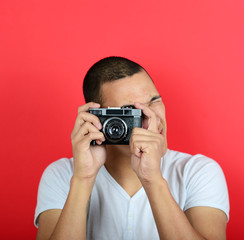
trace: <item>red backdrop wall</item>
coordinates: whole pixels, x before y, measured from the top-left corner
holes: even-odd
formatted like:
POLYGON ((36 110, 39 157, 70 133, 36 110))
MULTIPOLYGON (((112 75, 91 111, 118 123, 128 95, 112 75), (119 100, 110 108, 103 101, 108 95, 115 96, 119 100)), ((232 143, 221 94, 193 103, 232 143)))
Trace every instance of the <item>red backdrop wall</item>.
POLYGON ((87 70, 93 63, 101 58, 112 55, 124 56, 136 61, 145 67, 153 78, 164 100, 167 112, 169 148, 194 154, 201 153, 213 158, 222 166, 228 183, 230 197, 231 209, 227 232, 228 239, 241 239, 244 210, 242 204, 244 200, 243 160, 244 112, 243 114, 244 91, 244 52, 243 41, 244 6, 243 1, 208 0, 202 1, 189 0, 183 1, 179 0, 167 1, 145 0, 135 1, 125 0, 121 2, 109 0, 101 1, 82 1, 78 0, 62 1, 13 0, 1 1, 0 14, 0 140, 1 173, 0 178, 1 200, 1 216, 0 231, 1 239, 34 239, 36 234, 33 219, 38 185, 42 172, 48 164, 62 157, 72 157, 70 136, 76 116, 78 106, 84 103, 82 92, 82 80, 87 70))

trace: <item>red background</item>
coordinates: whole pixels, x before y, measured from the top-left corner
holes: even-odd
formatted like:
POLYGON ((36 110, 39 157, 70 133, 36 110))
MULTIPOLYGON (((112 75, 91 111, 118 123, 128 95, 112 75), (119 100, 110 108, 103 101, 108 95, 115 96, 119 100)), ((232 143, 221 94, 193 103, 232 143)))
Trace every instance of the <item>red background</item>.
POLYGON ((42 172, 49 163, 62 157, 72 157, 70 136, 76 116, 78 106, 84 103, 82 92, 82 80, 87 70, 93 63, 101 58, 112 55, 124 56, 136 61, 146 68, 154 80, 163 98, 167 112, 169 148, 194 154, 201 153, 213 158, 222 166, 228 183, 231 207, 230 219, 227 231, 228 239, 241 239, 244 210, 243 205, 244 197, 243 162, 244 112, 243 114, 244 92, 244 35, 243 31, 244 15, 244 5, 242 0, 227 1, 223 0, 208 0, 202 1, 188 0, 158 1, 154 0, 94 1, 75 0, 65 1, 12 0, 1 1, 0 14, 0 95, 1 177, 0 181, 1 197, 1 213, 0 234, 1 239, 34 239, 36 234, 33 219, 38 185, 42 172))

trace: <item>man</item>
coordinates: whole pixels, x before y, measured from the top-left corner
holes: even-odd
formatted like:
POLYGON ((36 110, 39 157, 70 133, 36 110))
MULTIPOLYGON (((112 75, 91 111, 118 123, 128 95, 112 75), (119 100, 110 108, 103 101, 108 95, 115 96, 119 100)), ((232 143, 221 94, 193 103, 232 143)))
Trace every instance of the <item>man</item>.
POLYGON ((220 167, 216 162, 202 155, 191 155, 170 150, 167 147, 167 129, 164 104, 152 80, 146 71, 139 65, 127 59, 118 57, 109 57, 102 60, 93 65, 86 75, 83 86, 84 95, 87 103, 78 109, 78 115, 71 136, 73 151, 73 159, 62 159, 53 163, 45 170, 40 183, 34 224, 39 225, 37 239, 123 239, 127 240, 132 239, 148 240, 155 239, 185 239, 189 240, 208 239, 219 240, 226 239, 226 227, 229 211, 228 192, 224 176, 220 167), (142 110, 143 118, 142 128, 134 128, 132 132, 129 145, 101 145, 105 139, 101 124, 98 117, 88 112, 89 108, 125 107, 129 105, 142 110), (97 142, 96 146, 89 145, 93 139, 97 142))

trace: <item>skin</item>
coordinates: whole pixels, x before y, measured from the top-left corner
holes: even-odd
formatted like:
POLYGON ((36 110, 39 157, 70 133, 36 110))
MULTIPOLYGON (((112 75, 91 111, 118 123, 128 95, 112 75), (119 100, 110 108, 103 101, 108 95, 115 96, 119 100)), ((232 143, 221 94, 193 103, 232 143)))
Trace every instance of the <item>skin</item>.
MULTIPOLYGON (((160 159, 157 163, 157 175, 161 175, 160 166, 161 157, 166 153, 167 147, 167 140, 166 136, 167 132, 167 127, 165 113, 165 108, 161 98, 157 90, 150 77, 144 71, 129 77, 109 83, 104 84, 101 89, 103 101, 102 107, 116 106, 117 107, 132 105, 143 110, 144 117, 143 122, 143 128, 134 128, 133 133, 132 131, 130 146, 113 145, 109 145, 106 147, 107 151, 107 157, 105 165, 109 172, 114 178, 127 192, 131 196, 136 193, 142 185, 140 179, 143 180, 145 176, 142 176, 142 171, 141 166, 138 162, 140 151, 137 145, 141 138, 145 138, 152 143, 157 140, 159 143, 159 150, 154 152, 159 156, 151 158, 160 159), (116 91, 111 91, 111 89, 116 89, 116 91), (116 161, 114 161, 114 156, 116 156, 116 161), (150 133, 154 131, 154 135, 150 133), (133 151, 135 154, 131 155, 133 151)), ((146 163, 151 166, 150 159, 148 159, 146 163)), ((145 153, 142 157, 148 156, 145 153)), ((154 172, 151 176, 156 176, 154 172)))
POLYGON ((90 107, 101 107, 99 104, 91 103, 86 104, 80 107, 78 111, 78 116, 71 136, 72 142, 74 162, 74 172, 71 182, 69 194, 63 210, 49 210, 41 214, 39 218, 39 227, 37 239, 86 239, 86 222, 87 206, 92 189, 94 185, 95 179, 100 167, 104 164, 111 175, 125 190, 131 197, 142 187, 144 188, 149 200, 160 237, 160 239, 195 239, 207 239, 211 240, 226 239, 226 225, 227 219, 225 214, 220 210, 214 208, 204 207, 196 207, 189 209, 184 213, 179 207, 170 193, 166 180, 162 177, 160 169, 161 157, 166 153, 167 147, 167 127, 165 115, 165 108, 161 98, 151 79, 146 72, 142 71, 132 76, 124 78, 113 82, 103 84, 101 90, 103 101, 102 107, 108 107, 108 106, 119 107, 126 105, 135 105, 136 108, 142 109, 144 115, 143 124, 143 128, 134 128, 131 137, 129 146, 107 145, 90 146, 91 140, 96 140, 99 145, 105 140, 103 134, 99 131, 102 127, 98 118, 87 112, 90 107))

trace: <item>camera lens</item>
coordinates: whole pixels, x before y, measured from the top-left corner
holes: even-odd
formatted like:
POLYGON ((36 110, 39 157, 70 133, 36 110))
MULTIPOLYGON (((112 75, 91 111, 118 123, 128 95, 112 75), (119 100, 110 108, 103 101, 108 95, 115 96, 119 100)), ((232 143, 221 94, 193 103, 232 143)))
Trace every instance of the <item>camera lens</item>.
POLYGON ((110 141, 113 142, 118 142, 122 140, 123 140, 127 133, 127 126, 125 122, 121 119, 116 117, 113 117, 106 120, 103 126, 104 130, 105 137, 110 141))
POLYGON ((109 128, 109 134, 112 136, 119 136, 121 131, 121 128, 118 126, 116 125, 109 128))

